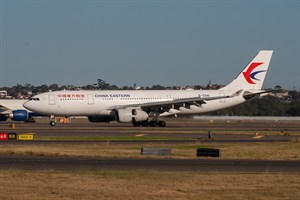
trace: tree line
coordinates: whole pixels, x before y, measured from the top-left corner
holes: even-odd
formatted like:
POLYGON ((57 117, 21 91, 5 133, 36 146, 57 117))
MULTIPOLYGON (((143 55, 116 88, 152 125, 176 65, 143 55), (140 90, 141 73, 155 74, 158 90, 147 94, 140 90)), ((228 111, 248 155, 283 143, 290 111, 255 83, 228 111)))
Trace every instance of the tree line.
MULTIPOLYGON (((221 110, 210 113, 210 115, 215 115, 240 116, 300 116, 300 101, 295 99, 291 101, 283 101, 280 99, 274 96, 269 95, 260 98, 256 98, 242 104, 236 106, 221 110)), ((299 96, 300 92, 297 92, 297 96, 299 96)), ((295 93, 295 90, 291 92, 295 93)))

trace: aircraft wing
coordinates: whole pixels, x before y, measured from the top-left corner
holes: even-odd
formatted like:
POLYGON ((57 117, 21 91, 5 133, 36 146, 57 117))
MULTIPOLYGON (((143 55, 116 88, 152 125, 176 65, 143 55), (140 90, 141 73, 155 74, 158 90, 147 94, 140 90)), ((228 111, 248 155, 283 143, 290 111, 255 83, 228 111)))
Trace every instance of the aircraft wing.
POLYGON ((7 114, 11 112, 12 111, 8 108, 0 104, 0 113, 3 114, 7 114))
POLYGON ((138 107, 147 112, 155 111, 161 113, 169 110, 173 108, 179 110, 180 107, 190 108, 191 105, 200 106, 203 104, 206 104, 206 101, 228 98, 232 97, 233 95, 229 96, 221 96, 202 98, 200 97, 186 98, 171 100, 163 101, 151 102, 147 103, 131 104, 115 106, 110 107, 109 110, 123 109, 130 108, 136 108, 138 107))
POLYGON ((0 114, 8 114, 12 113, 13 110, 24 109, 23 104, 26 100, 14 99, 6 99, 2 100, 1 98, 0 103, 0 114))

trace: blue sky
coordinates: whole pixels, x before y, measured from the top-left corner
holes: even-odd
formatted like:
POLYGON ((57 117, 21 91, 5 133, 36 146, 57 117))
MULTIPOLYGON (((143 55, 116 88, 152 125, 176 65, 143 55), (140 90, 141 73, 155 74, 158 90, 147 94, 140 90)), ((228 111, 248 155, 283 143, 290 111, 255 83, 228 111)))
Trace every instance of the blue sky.
POLYGON ((257 0, 247 1, 243 0, 155 1, 140 1, 52 0, 0 0, 0 86, 9 86, 28 83, 35 85, 58 83, 60 85, 80 85, 93 84, 99 78, 120 86, 137 84, 141 86, 164 85, 183 85, 207 84, 210 79, 213 83, 228 84, 261 49, 273 49, 274 53, 264 86, 271 87, 278 85, 288 89, 300 89, 300 0, 257 0))

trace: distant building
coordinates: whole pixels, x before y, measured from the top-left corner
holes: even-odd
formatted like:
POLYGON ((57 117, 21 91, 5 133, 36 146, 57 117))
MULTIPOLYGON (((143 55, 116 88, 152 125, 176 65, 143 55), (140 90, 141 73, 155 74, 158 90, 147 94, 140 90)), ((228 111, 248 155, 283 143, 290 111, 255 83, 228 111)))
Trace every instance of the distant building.
POLYGON ((221 89, 219 88, 224 87, 224 85, 214 84, 212 84, 211 79, 205 88, 206 89, 212 90, 221 89))
POLYGON ((270 93, 270 95, 276 97, 280 99, 284 99, 289 98, 289 91, 285 90, 281 89, 283 90, 277 91, 270 93))
POLYGON ((7 95, 7 91, 5 90, 1 90, 0 93, 0 98, 5 98, 7 95))
POLYGON ((283 91, 277 93, 276 91, 275 96, 281 99, 284 99, 289 97, 289 92, 285 90, 281 90, 283 91))
POLYGON ((289 103, 291 102, 291 97, 288 90, 280 89, 282 90, 276 91, 270 93, 268 94, 277 98, 282 102, 289 103))

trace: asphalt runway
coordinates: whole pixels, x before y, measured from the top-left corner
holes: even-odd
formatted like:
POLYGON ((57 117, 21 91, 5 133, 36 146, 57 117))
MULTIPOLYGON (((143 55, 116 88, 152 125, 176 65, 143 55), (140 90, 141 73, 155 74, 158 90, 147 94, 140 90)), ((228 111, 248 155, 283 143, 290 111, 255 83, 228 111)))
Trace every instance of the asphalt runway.
POLYGON ((196 142, 275 142, 283 142, 295 140, 299 140, 300 132, 300 125, 299 121, 279 121, 273 120, 269 121, 261 120, 220 120, 216 121, 206 120, 195 120, 187 118, 178 119, 167 119, 168 126, 163 128, 157 127, 132 127, 131 124, 114 123, 90 123, 85 119, 73 120, 73 122, 68 124, 58 124, 54 127, 49 126, 47 119, 42 122, 32 123, 15 123, 15 128, 9 128, 7 123, 0 123, 0 132, 31 133, 35 133, 36 142, 104 142, 109 141, 117 143, 124 142, 131 143, 160 142, 173 143, 196 142), (130 137, 135 139, 119 140, 117 139, 120 137, 130 137), (208 131, 214 133, 212 138, 208 140, 208 131), (79 137, 89 137, 89 140, 80 140, 79 137), (53 138, 63 138, 64 141, 53 140, 53 138), (161 140, 157 138, 151 140, 151 138, 156 137, 167 138, 161 140), (106 136, 110 139, 105 140, 106 136), (39 141, 40 138, 44 141, 39 141))
POLYGON ((101 158, 65 157, 37 157, 15 156, 0 156, 0 166, 1 170, 15 169, 28 170, 54 170, 63 171, 86 170, 152 170, 175 171, 188 171, 211 172, 247 173, 285 173, 300 172, 300 160, 296 161, 273 161, 251 160, 229 160, 207 159, 157 159, 151 158, 139 159, 131 158, 119 159, 115 158, 111 159, 101 158))

